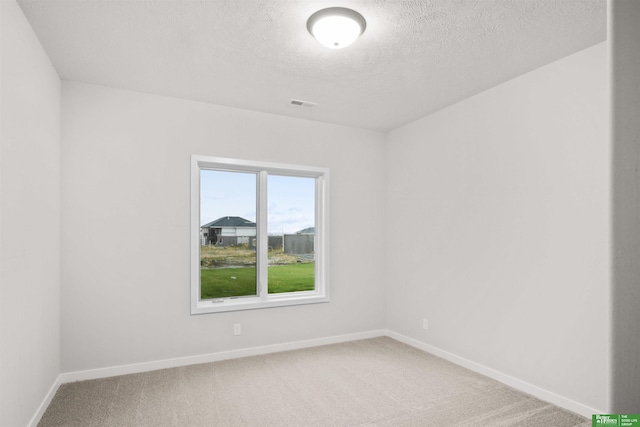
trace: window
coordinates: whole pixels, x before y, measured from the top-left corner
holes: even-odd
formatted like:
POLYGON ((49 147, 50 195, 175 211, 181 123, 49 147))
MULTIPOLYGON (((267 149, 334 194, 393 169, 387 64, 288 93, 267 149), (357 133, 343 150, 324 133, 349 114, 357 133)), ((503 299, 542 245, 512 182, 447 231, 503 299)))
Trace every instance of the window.
POLYGON ((329 170, 324 168, 289 165, 199 156, 192 156, 191 163, 191 314, 197 314, 325 302, 329 301, 328 270, 328 192, 329 170))

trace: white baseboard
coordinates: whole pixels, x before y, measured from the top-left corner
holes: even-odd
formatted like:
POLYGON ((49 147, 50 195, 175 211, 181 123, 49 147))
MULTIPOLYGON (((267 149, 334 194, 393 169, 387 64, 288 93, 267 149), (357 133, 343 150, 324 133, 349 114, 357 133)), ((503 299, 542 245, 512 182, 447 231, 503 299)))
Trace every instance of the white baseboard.
POLYGON ((343 335, 242 349, 213 353, 110 367, 63 373, 58 376, 48 393, 27 427, 36 427, 38 423, 54 396, 60 385, 65 383, 123 375, 210 362, 279 352, 372 338, 386 336, 437 356, 498 381, 516 389, 563 408, 586 417, 590 419, 592 414, 601 414, 607 412, 597 410, 495 370, 446 351, 390 330, 384 329, 343 335))
POLYGON ((49 405, 53 399, 60 385, 62 384, 60 375, 58 375, 45 397, 39 406, 36 412, 31 419, 27 425, 27 427, 36 427, 43 415, 49 405))
POLYGON ((110 377, 114 376, 145 372, 162 369, 206 363, 229 359, 259 355, 284 351, 306 348, 377 337, 386 335, 386 329, 370 331, 315 339, 270 345, 192 356, 139 363, 65 373, 61 374, 61 383, 110 377))
POLYGON ((418 349, 422 350, 483 375, 496 380, 513 388, 555 405, 591 419, 593 414, 602 414, 606 412, 595 409, 523 381, 480 364, 433 346, 395 332, 388 330, 384 333, 389 337, 418 349))

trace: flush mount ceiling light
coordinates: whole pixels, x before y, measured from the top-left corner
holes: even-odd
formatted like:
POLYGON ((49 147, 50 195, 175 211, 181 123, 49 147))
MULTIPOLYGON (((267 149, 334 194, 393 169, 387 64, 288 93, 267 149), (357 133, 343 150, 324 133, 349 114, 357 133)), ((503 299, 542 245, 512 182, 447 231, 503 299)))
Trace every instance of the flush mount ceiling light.
POLYGON ((321 44, 329 48, 338 49, 346 47, 353 43, 365 30, 366 26, 366 22, 363 16, 354 10, 340 7, 333 7, 320 10, 311 15, 307 22, 307 29, 321 44))

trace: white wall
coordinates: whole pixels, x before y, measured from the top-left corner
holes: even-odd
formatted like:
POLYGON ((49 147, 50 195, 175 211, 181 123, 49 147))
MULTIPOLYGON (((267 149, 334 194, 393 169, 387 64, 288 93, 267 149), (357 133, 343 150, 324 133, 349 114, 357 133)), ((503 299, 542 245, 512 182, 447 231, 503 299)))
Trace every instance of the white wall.
POLYGON ((612 413, 635 413, 640 411, 640 223, 640 122, 640 41, 640 2, 633 0, 610 1, 610 25, 612 92, 613 179, 613 202, 614 280, 612 296, 613 304, 612 377, 611 381, 612 399, 612 413))
POLYGON ((608 403, 609 345, 610 195, 610 147, 608 137, 606 47, 603 43, 534 71, 389 133, 388 145, 388 221, 392 230, 409 225, 418 230, 412 236, 388 232, 387 327, 392 330, 592 408, 606 410, 608 403), (429 320, 429 330, 421 330, 423 317, 429 320))
POLYGON ((385 174, 384 169, 384 135, 374 132, 84 84, 63 82, 62 123, 63 134, 62 165, 63 240, 62 245, 62 370, 66 372, 187 356, 381 329, 385 324, 384 253, 379 230, 384 221, 385 174), (194 154, 331 167, 331 303, 240 312, 189 316, 189 155, 194 154), (232 336, 232 323, 242 323, 242 336, 232 336))
POLYGON ((0 426, 25 426, 34 414, 60 372, 60 192, 60 80, 22 13, 14 0, 2 0, 0 4, 1 26, 1 132, 1 201, 0 322, 0 388, 1 394, 0 413, 0 426))

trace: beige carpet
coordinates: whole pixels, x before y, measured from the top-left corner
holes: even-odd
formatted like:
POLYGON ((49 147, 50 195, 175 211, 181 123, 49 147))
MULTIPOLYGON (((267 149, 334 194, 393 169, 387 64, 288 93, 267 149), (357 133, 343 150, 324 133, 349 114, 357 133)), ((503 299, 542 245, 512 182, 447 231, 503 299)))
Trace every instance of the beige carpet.
POLYGON ((65 384, 61 386, 40 422, 41 427, 56 426, 109 427, 138 426, 389 426, 527 426, 536 427, 591 426, 591 421, 515 390, 488 378, 386 337, 164 370, 65 384))

